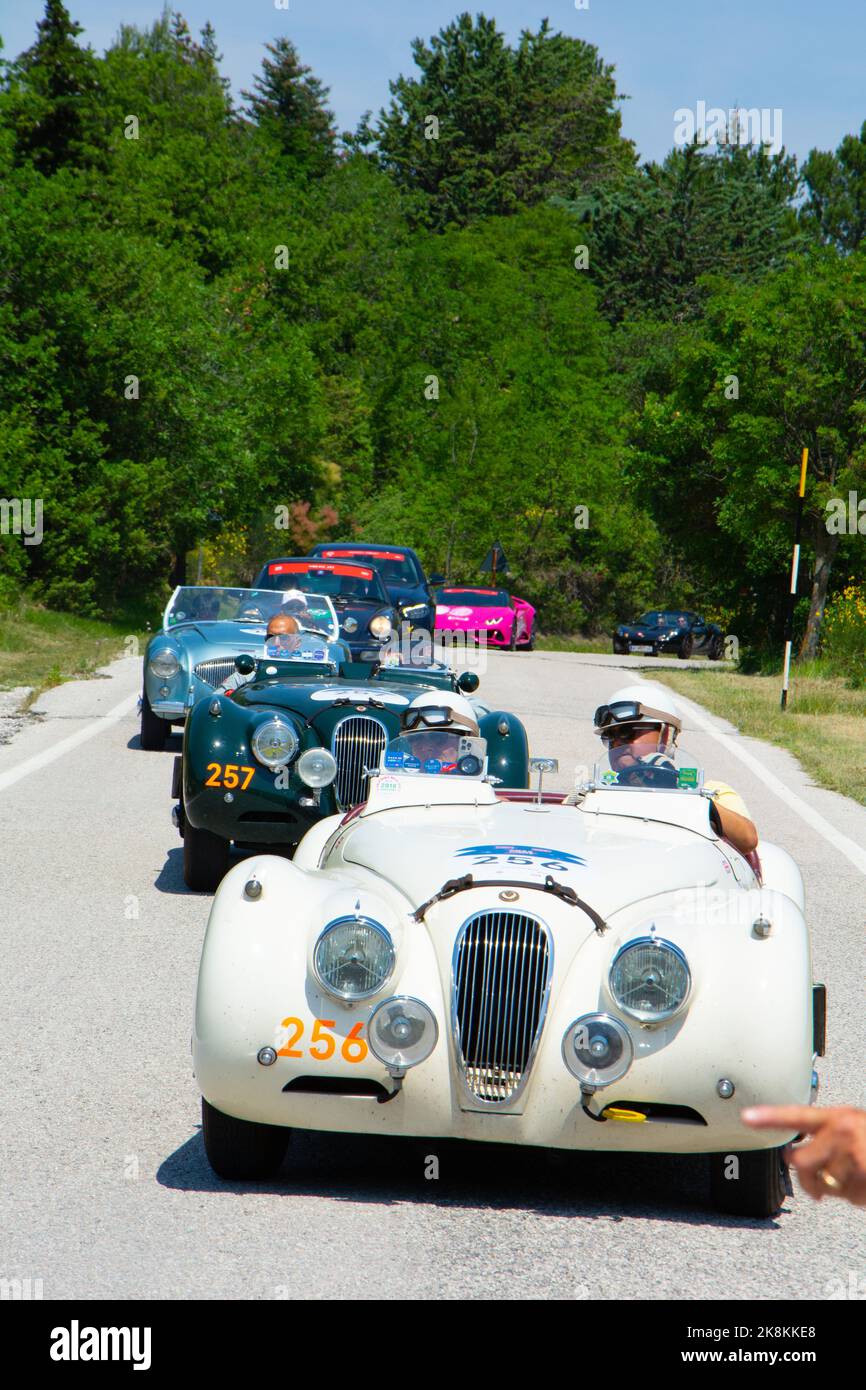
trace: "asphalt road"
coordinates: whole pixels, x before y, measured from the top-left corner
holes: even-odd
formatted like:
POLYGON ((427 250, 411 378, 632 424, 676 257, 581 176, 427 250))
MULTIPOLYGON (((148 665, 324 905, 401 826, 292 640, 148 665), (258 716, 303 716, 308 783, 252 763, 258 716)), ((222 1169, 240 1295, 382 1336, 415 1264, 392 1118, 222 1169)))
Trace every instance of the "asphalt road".
MULTIPOLYGON (((280 1182, 245 1187, 216 1180, 207 1165, 199 1132, 199 1095, 191 1073, 189 1045, 196 970, 210 899, 184 889, 180 841, 169 820, 171 763, 178 739, 162 755, 139 750, 135 706, 141 663, 128 659, 108 667, 108 676, 51 690, 0 752, 2 995, 2 1192, 0 1196, 0 1279, 41 1279, 44 1298, 406 1298, 824 1298, 866 1288, 866 1213, 832 1199, 817 1205, 795 1190, 777 1221, 759 1222, 718 1216, 709 1205, 705 1159, 551 1154, 494 1147, 311 1135, 296 1135, 280 1182), (439 1179, 426 1180, 427 1156, 439 1157, 439 1179)), ((865 1103, 864 922, 866 907, 866 807, 813 787, 789 754, 724 732, 726 726, 700 712, 688 715, 681 743, 744 795, 765 839, 782 844, 799 860, 806 883, 817 977, 829 988, 829 1054, 821 1065, 823 1103, 865 1103)), ((493 653, 479 694, 525 719, 534 751, 560 758, 559 786, 570 787, 573 765, 592 761, 591 712, 629 674, 612 669, 612 657, 541 653, 493 653)))

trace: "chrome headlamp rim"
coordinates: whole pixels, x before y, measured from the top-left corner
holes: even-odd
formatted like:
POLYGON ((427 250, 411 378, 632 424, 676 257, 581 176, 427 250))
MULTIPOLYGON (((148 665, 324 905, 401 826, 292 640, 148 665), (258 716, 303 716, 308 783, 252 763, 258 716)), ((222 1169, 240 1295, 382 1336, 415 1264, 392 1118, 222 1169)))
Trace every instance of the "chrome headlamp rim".
POLYGON ((177 675, 181 668, 181 663, 178 652, 173 647, 161 647, 148 657, 148 668, 153 675, 163 680, 168 680, 177 675), (173 664, 170 670, 162 669, 156 664, 161 658, 163 661, 170 660, 173 664))
POLYGON ((375 615, 370 619, 369 626, 370 633, 375 637, 381 640, 387 640, 392 635, 393 629, 393 624, 391 619, 388 615, 380 613, 375 615))
POLYGON ((646 935, 630 939, 622 944, 608 967, 607 984, 608 992, 616 1007, 624 1014, 637 1023, 648 1026, 669 1022, 685 1009, 691 996, 692 988, 692 976, 688 961, 683 950, 669 939, 653 935, 646 935), (667 950, 677 957, 685 972, 686 978, 686 986, 682 999, 672 1008, 652 1013, 632 1008, 622 1002, 613 988, 612 979, 613 972, 621 957, 634 948, 650 946, 667 950))
POLYGON ((383 924, 364 914, 343 914, 328 922, 320 931, 312 950, 312 965, 314 977, 321 989, 332 997, 347 1003, 363 1002, 374 997, 387 985, 393 975, 396 959, 396 952, 392 937, 383 924), (372 929, 381 936, 388 948, 388 967, 381 979, 374 987, 362 992, 340 991, 322 977, 318 965, 318 955, 319 947, 330 932, 340 926, 361 924, 372 929))
POLYGON ((622 1079, 630 1069, 634 1061, 634 1043, 629 1029, 623 1021, 604 1011, 595 1011, 579 1016, 569 1024, 562 1037, 561 1052, 564 1064, 572 1077, 583 1086, 590 1086, 595 1090, 604 1088, 622 1079), (614 1029, 620 1038, 623 1045, 622 1057, 609 1076, 592 1078, 579 1076, 569 1063, 569 1048, 573 1051, 572 1039, 576 1029, 582 1025, 588 1026, 592 1023, 608 1025, 614 1029))
POLYGON ((305 750, 298 759, 295 770, 305 785, 313 789, 323 789, 332 785, 336 779, 338 768, 336 760, 332 752, 324 747, 312 747, 305 750), (327 781, 309 781, 304 768, 309 767, 310 755, 317 756, 325 756, 333 766, 330 777, 327 781))
POLYGON ((430 1057, 438 1044, 439 1036, 439 1026, 435 1014, 429 1004, 415 996, 403 994, 389 996, 378 1003, 370 1015, 367 1025, 367 1037, 370 1050, 380 1063, 386 1066, 396 1065, 382 1056, 376 1049, 372 1025, 375 1018, 384 1009, 395 1004, 415 1004, 427 1014, 432 1025, 433 1041, 425 1056, 415 1061, 405 1061, 399 1064, 403 1069, 408 1070, 415 1066, 420 1065, 430 1057))
POLYGON ((273 770, 286 766, 296 757, 300 744, 300 738, 294 725, 284 718, 274 715, 269 715, 256 725, 250 735, 249 742, 251 753, 261 765, 273 770), (263 732, 268 729, 276 729, 285 730, 291 737, 291 746, 289 750, 277 758, 268 758, 262 755, 257 746, 257 740, 263 736, 263 732))

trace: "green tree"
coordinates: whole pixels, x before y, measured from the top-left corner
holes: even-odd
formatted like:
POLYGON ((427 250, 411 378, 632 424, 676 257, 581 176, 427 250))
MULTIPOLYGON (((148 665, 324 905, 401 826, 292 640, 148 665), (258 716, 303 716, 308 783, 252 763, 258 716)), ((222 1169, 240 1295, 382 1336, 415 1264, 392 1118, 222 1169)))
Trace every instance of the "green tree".
POLYGON ((52 174, 62 166, 92 163, 101 157, 102 136, 98 112, 100 93, 98 63, 90 47, 82 48, 75 41, 83 28, 72 20, 62 0, 46 0, 45 15, 38 25, 36 42, 11 65, 7 75, 7 88, 13 98, 6 107, 10 123, 16 131, 16 153, 19 160, 29 160, 43 173, 52 174))
POLYGON ((768 631, 781 635, 802 447, 811 449, 803 541, 809 579, 808 610, 800 653, 805 659, 817 653, 823 611, 840 546, 850 565, 863 564, 864 539, 828 530, 827 502, 866 486, 866 369, 866 257, 858 253, 845 260, 832 250, 816 250, 752 287, 737 286, 718 277, 711 281, 704 321, 682 336, 672 369, 672 386, 663 396, 649 393, 635 429, 631 477, 668 538, 704 581, 705 589, 738 610, 752 638, 768 631))
POLYGON ((545 19, 536 33, 524 31, 515 50, 509 46, 493 20, 463 13, 427 44, 417 38, 411 47, 420 78, 400 77, 389 85, 393 97, 388 111, 382 110, 374 128, 366 117, 350 143, 360 148, 373 147, 380 164, 411 197, 415 217, 433 228, 514 212, 557 193, 572 196, 619 177, 635 163, 633 145, 623 138, 613 67, 604 63, 593 46, 551 31, 545 19))
POLYGON ((242 93, 248 105, 249 114, 263 132, 274 139, 289 162, 293 173, 306 178, 322 175, 334 162, 336 136, 332 114, 326 106, 328 91, 300 59, 295 45, 286 37, 281 37, 265 47, 269 56, 262 61, 262 73, 254 79, 254 91, 242 93))
POLYGON ((673 149, 661 164, 650 163, 616 184, 601 187, 593 193, 564 203, 577 219, 588 250, 588 271, 599 288, 603 311, 613 321, 650 314, 673 321, 699 316, 705 296, 700 277, 710 273, 722 274, 735 281, 751 282, 784 263, 785 256, 803 242, 791 204, 799 185, 795 160, 782 152, 772 155, 763 147, 752 148, 728 142, 713 152, 695 142, 683 148, 673 149))
POLYGON ((866 122, 858 135, 846 135, 834 153, 813 149, 801 169, 808 194, 800 213, 803 224, 843 251, 852 251, 860 245, 866 235, 866 122))

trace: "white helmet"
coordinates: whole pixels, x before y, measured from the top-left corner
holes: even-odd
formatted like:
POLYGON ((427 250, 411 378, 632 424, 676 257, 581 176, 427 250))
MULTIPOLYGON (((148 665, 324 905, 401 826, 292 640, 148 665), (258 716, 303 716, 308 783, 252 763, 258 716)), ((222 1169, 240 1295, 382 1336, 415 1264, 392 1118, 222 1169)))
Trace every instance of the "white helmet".
POLYGON ((596 710, 594 720, 596 734, 613 725, 623 726, 630 724, 652 725, 657 724, 669 727, 670 733, 665 736, 665 742, 674 740, 682 727, 682 716, 675 701, 664 687, 646 683, 619 689, 612 694, 607 701, 596 710), (618 706, 635 706, 633 717, 625 717, 628 711, 619 711, 620 718, 616 717, 618 706))
POLYGON ((465 735, 479 737, 479 726, 473 707, 467 698, 461 694, 451 691, 427 690, 415 697, 404 713, 404 724, 411 724, 411 712, 417 710, 446 708, 451 714, 447 722, 438 723, 429 727, 440 727, 458 731, 465 735))

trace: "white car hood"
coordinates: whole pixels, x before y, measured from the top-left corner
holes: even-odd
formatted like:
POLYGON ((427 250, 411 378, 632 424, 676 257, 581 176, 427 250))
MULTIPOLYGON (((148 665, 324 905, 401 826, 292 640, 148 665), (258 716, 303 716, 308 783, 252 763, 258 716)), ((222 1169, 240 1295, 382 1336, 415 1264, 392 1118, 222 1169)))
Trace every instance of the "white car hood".
POLYGON ((614 815, 588 815, 573 807, 550 807, 543 810, 503 802, 476 808, 444 806, 394 808, 359 820, 334 850, 345 863, 366 868, 400 889, 416 907, 450 880, 471 873, 476 881, 494 879, 541 885, 547 875, 574 889, 581 898, 605 916, 636 901, 685 887, 724 881, 724 887, 734 887, 728 862, 711 839, 679 826, 614 815))

